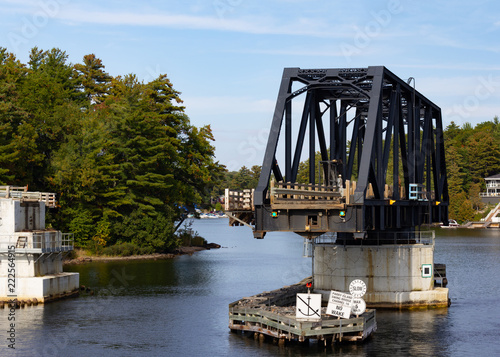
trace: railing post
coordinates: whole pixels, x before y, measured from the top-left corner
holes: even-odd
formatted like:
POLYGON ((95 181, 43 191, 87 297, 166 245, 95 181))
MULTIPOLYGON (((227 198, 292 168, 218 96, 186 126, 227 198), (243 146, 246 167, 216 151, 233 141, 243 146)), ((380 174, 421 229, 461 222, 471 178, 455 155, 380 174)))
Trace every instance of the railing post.
POLYGON ((225 211, 230 211, 230 206, 229 199, 230 201, 229 194, 229 190, 227 187, 225 190, 225 201, 224 203, 225 207, 225 211))
POLYGON ((275 181, 276 180, 272 179, 270 185, 270 200, 271 206, 274 202, 274 195, 275 181))

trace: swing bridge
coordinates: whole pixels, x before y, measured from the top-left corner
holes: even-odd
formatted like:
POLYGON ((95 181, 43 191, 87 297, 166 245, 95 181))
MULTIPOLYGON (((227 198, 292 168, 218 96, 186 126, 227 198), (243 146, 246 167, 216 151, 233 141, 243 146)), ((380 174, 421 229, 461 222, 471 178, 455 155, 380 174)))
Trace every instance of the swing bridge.
POLYGON ((268 231, 290 231, 311 239, 328 232, 337 232, 338 239, 347 243, 359 241, 385 243, 397 243, 400 239, 408 240, 419 226, 448 221, 448 195, 441 109, 414 88, 415 79, 404 81, 383 66, 361 68, 311 69, 289 68, 284 69, 259 181, 255 189, 242 191, 226 190, 225 207, 231 225, 247 225, 251 227, 255 238, 263 238, 268 231), (308 168, 299 176, 300 161, 305 158, 308 168))
POLYGON ((225 189, 225 209, 230 225, 248 225, 253 231, 254 238, 262 239, 269 232, 280 231, 297 233, 302 236, 312 259, 312 275, 306 284, 301 283, 240 300, 229 305, 231 331, 250 331, 257 337, 271 336, 279 341, 317 339, 327 345, 343 339, 362 341, 376 330, 375 310, 367 310, 359 316, 336 319, 325 307, 330 292, 350 292, 350 282, 360 279, 367 286, 363 300, 369 308, 445 307, 449 305, 449 295, 446 286, 446 268, 444 264, 434 264, 434 231, 419 229, 437 222, 448 223, 448 187, 446 171, 441 109, 416 90, 414 79, 402 80, 383 66, 362 68, 312 69, 288 68, 284 70, 257 188, 240 191, 225 189), (301 321, 293 316, 295 297, 306 285, 312 287, 315 294, 321 294, 321 316, 317 308, 318 321, 301 321))

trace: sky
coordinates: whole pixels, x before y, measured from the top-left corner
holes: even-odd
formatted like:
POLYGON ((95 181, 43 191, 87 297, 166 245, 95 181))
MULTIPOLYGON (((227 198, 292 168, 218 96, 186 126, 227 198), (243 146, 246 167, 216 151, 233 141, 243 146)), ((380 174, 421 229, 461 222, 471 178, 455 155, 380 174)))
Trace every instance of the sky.
POLYGON ((167 75, 180 95, 192 124, 196 126, 210 125, 215 137, 216 159, 230 170, 262 164, 268 134, 283 70, 287 67, 314 68, 354 68, 383 65, 403 79, 415 78, 415 88, 441 108, 445 127, 453 121, 459 125, 485 122, 500 114, 500 2, 485 0, 468 1, 456 0, 413 1, 407 0, 360 1, 314 0, 186 0, 182 1, 158 0, 131 1, 127 0, 0 0, 0 47, 5 47, 23 63, 27 62, 31 48, 36 47, 45 50, 58 48, 66 52, 70 63, 81 63, 84 55, 93 53, 102 60, 106 71, 114 76, 132 73, 147 82, 163 74, 167 75))

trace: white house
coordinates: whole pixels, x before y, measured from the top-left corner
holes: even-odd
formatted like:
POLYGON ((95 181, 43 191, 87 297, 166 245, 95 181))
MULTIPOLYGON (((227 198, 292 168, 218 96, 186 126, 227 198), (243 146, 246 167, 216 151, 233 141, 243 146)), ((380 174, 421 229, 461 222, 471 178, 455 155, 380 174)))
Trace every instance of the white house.
POLYGON ((496 203, 500 202, 500 174, 498 174, 486 178, 484 179, 486 184, 486 192, 479 193, 483 202, 488 203, 496 203))

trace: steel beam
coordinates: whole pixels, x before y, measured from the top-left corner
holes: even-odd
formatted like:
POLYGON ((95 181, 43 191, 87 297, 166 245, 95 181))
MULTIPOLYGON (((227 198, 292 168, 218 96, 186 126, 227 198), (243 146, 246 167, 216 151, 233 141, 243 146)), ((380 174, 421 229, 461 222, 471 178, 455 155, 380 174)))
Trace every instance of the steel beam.
POLYGON ((311 69, 288 68, 284 70, 259 181, 254 198, 257 235, 262 237, 268 231, 283 230, 311 236, 330 231, 344 233, 343 237, 370 236, 370 231, 387 232, 411 230, 421 224, 447 220, 448 208, 448 191, 444 153, 443 128, 440 108, 403 80, 383 66, 363 68, 311 69), (270 178, 296 185, 300 162, 306 159, 303 155, 303 145, 308 145, 307 156, 309 161, 308 184, 324 183, 325 187, 316 190, 335 190, 338 177, 330 177, 334 171, 341 176, 341 197, 337 203, 328 202, 329 207, 341 207, 337 209, 321 208, 322 201, 310 200, 288 194, 287 198, 296 197, 299 202, 280 203, 279 213, 273 202, 274 193, 269 190, 270 178), (292 112, 292 102, 302 96, 304 105, 297 119, 292 112), (416 185, 422 190, 417 199, 410 199, 409 187, 416 185), (356 190, 346 193, 347 183, 356 184, 356 190), (284 145, 278 146, 282 129, 284 145), (318 152, 322 164, 315 161, 318 152), (292 147, 295 142, 295 151, 292 156, 292 147), (297 84, 301 87, 292 92, 297 84), (316 182, 318 171, 321 178, 316 182), (284 147, 284 153, 277 148, 284 147))

